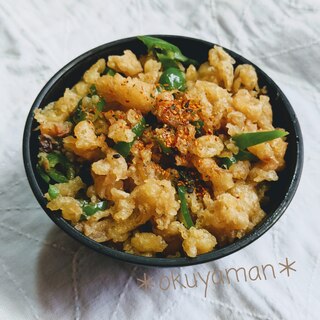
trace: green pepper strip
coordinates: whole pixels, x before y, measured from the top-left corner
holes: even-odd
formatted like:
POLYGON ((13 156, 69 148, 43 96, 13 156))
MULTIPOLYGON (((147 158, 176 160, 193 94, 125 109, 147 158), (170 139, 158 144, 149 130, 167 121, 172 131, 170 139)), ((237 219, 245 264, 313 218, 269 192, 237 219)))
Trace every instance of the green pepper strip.
POLYGON ((169 147, 165 145, 165 144, 161 139, 157 138, 156 139, 160 147, 162 152, 167 155, 172 153, 173 152, 172 148, 169 147))
POLYGON ((163 86, 165 90, 172 90, 176 89, 182 91, 186 90, 186 82, 184 73, 179 69, 178 68, 170 67, 163 72, 159 80, 159 83, 163 86))
POLYGON ((62 173, 57 170, 53 168, 47 171, 48 176, 56 182, 60 183, 64 183, 68 182, 68 181, 67 177, 62 174, 62 173))
POLYGON ((196 120, 198 121, 193 121, 190 123, 194 126, 195 126, 196 131, 196 135, 199 136, 203 135, 203 130, 204 122, 201 120, 196 120))
POLYGON ((238 153, 233 157, 235 157, 237 161, 243 161, 247 160, 252 161, 257 161, 258 159, 255 155, 249 152, 250 151, 242 150, 240 149, 238 153))
POLYGON ((219 158, 219 166, 225 169, 229 169, 231 166, 237 162, 237 160, 235 156, 230 156, 232 157, 223 157, 219 158))
POLYGON ((138 36, 137 38, 144 43, 147 47, 148 51, 154 51, 158 58, 162 63, 163 60, 165 65, 169 60, 174 61, 174 60, 182 62, 186 64, 191 64, 198 65, 197 61, 196 61, 185 56, 182 53, 178 47, 166 41, 159 38, 148 36, 138 36))
POLYGON ((94 121, 98 119, 100 114, 103 110, 106 104, 106 101, 102 98, 100 96, 100 98, 96 105, 96 108, 93 120, 94 121))
POLYGON ((102 98, 100 96, 100 99, 96 105, 98 111, 101 112, 102 112, 106 104, 106 101, 102 98))
POLYGON ((36 166, 37 173, 38 173, 43 180, 47 183, 51 182, 50 181, 50 177, 46 174, 44 170, 39 163, 36 166))
POLYGON ((271 131, 251 132, 239 134, 234 136, 232 136, 232 140, 234 140, 236 144, 240 149, 244 150, 249 147, 252 146, 265 142, 273 140, 288 135, 288 132, 281 130, 273 130, 271 131))
POLYGON ((95 85, 91 85, 89 89, 90 92, 88 96, 91 95, 89 96, 97 95, 97 93, 98 95, 97 90, 95 85))
POLYGON ((288 132, 280 130, 274 130, 270 131, 252 132, 240 134, 232 136, 232 140, 234 140, 236 144, 239 148, 239 153, 229 158, 228 157, 220 158, 220 166, 229 169, 231 165, 239 161, 246 161, 244 160, 255 161, 259 159, 250 152, 245 150, 247 148, 258 144, 276 139, 288 135, 288 132))
POLYGON ((111 68, 107 67, 106 67, 102 74, 103 75, 107 75, 114 76, 116 73, 116 71, 111 68))
POLYGON ((157 52, 156 55, 158 59, 161 63, 163 70, 165 70, 169 68, 179 68, 178 63, 170 58, 165 54, 164 54, 157 52))
MULTIPOLYGON (((82 98, 78 103, 77 107, 76 108, 72 117, 73 122, 76 124, 86 119, 87 117, 87 112, 83 110, 82 105, 82 98)), ((99 97, 99 101, 97 102, 96 107, 95 113, 93 121, 95 121, 103 110, 106 104, 106 101, 101 97, 99 97)), ((98 95, 98 93, 95 85, 91 85, 89 89, 88 97, 92 97, 94 95, 98 95)))
POLYGON ((136 139, 140 137, 143 133, 145 129, 146 125, 146 122, 144 118, 142 118, 141 121, 132 128, 133 133, 136 135, 133 141, 129 142, 122 142, 122 141, 115 144, 113 148, 124 157, 127 157, 129 154, 132 146, 136 139))
POLYGON ((87 201, 83 201, 82 203, 82 207, 83 213, 81 217, 82 221, 83 219, 87 219, 88 217, 93 215, 99 211, 102 211, 107 209, 108 207, 108 201, 101 201, 97 203, 88 203, 87 201))
POLYGON ((106 208, 107 210, 108 202, 106 201, 100 201, 102 202, 94 203, 88 203, 84 204, 82 208, 85 215, 87 216, 91 216, 95 214, 96 212, 105 210, 106 208))
POLYGON ((60 183, 64 183, 71 179, 75 178, 75 171, 73 166, 71 162, 63 155, 59 153, 53 152, 45 155, 46 160, 45 159, 40 159, 38 164, 37 166, 37 170, 41 177, 48 183, 50 182, 50 178, 56 182, 60 183), (60 164, 64 171, 65 171, 65 175, 61 172, 55 168, 57 164, 60 164), (44 160, 45 162, 47 159, 48 163, 48 168, 44 169, 41 165, 44 160))
POLYGON ((51 185, 51 183, 49 186, 48 193, 50 197, 51 201, 52 200, 58 197, 59 195, 59 190, 55 185, 51 185))
MULTIPOLYGON (((48 158, 50 168, 49 171, 53 169, 57 164, 61 164, 66 173, 66 176, 67 180, 70 180, 74 178, 75 176, 75 170, 72 164, 63 154, 57 153, 54 152, 47 155, 47 160, 48 158)), ((55 170, 56 172, 60 173, 59 171, 55 170)), ((48 173, 50 176, 49 172, 48 173)))
POLYGON ((47 159, 49 163, 49 167, 51 168, 55 167, 58 163, 64 163, 65 160, 61 154, 54 152, 46 155, 46 159, 47 159))
POLYGON ((247 160, 252 161, 257 161, 258 159, 256 156, 249 152, 244 150, 239 150, 238 154, 234 155, 230 157, 223 157, 219 158, 219 163, 220 167, 222 167, 226 169, 228 169, 234 164, 239 161, 243 161, 247 160))
POLYGON ((86 119, 86 113, 83 111, 82 106, 82 99, 80 99, 78 103, 76 108, 72 117, 73 122, 77 124, 78 123, 86 119))
POLYGON ((177 186, 178 196, 180 200, 180 209, 182 221, 185 226, 185 227, 189 229, 190 227, 194 226, 188 207, 186 199, 186 187, 182 185, 181 186, 177 186))

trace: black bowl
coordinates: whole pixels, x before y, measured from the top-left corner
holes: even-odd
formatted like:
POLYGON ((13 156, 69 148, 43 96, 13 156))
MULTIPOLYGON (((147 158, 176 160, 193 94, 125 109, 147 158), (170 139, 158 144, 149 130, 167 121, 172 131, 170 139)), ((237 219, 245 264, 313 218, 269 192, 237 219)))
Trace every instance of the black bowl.
MULTIPOLYGON (((295 193, 300 179, 303 163, 303 146, 302 135, 299 124, 294 111, 287 98, 276 84, 260 69, 252 63, 238 54, 226 49, 225 50, 235 59, 237 64, 247 63, 254 66, 258 75, 260 87, 266 86, 273 110, 275 127, 282 127, 290 133, 287 137, 288 145, 286 156, 286 168, 279 175, 279 180, 272 185, 269 195, 271 200, 265 210, 267 214, 261 223, 251 232, 241 239, 231 244, 195 258, 182 257, 178 258, 157 258, 136 256, 110 248, 87 237, 78 231, 58 214, 53 212, 46 208, 46 201, 43 195, 46 191, 47 187, 35 172, 35 167, 37 162, 38 144, 38 131, 33 131, 37 125, 33 118, 35 109, 43 107, 62 96, 65 88, 69 88, 79 81, 85 71, 100 58, 106 58, 110 55, 122 54, 124 49, 130 49, 138 55, 146 52, 145 47, 135 36, 102 45, 83 54, 69 63, 54 75, 39 93, 28 115, 23 136, 23 154, 26 173, 33 192, 41 206, 47 214, 62 230, 83 244, 105 255, 131 263, 152 266, 170 267, 175 266, 187 266, 206 262, 222 258, 243 248, 257 239, 269 229, 277 221, 287 208, 295 193)), ((214 44, 205 41, 187 37, 178 36, 156 35, 178 46, 185 55, 202 62, 207 60, 208 51, 214 44)))

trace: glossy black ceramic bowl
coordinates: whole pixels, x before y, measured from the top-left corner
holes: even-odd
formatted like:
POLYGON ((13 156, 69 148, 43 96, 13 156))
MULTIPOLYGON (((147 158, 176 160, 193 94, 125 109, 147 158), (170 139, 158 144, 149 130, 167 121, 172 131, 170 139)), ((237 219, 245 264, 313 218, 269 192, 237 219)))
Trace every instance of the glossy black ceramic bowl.
MULTIPOLYGON (((46 208, 46 201, 43 195, 47 191, 47 187, 36 173, 35 167, 37 162, 39 131, 34 131, 37 124, 33 118, 35 109, 44 107, 49 103, 56 100, 63 95, 65 88, 70 88, 80 80, 84 72, 100 58, 106 58, 110 55, 121 55, 125 49, 130 49, 138 55, 146 52, 145 46, 135 37, 115 41, 102 45, 83 54, 69 63, 54 75, 42 89, 32 106, 26 122, 23 139, 23 154, 26 173, 30 184, 36 198, 49 217, 65 232, 83 244, 103 254, 120 260, 136 264, 164 267, 177 266, 185 266, 202 263, 218 259, 233 253, 245 247, 257 239, 269 229, 277 221, 287 208, 295 193, 301 176, 303 161, 303 144, 301 131, 294 111, 287 98, 273 80, 255 65, 235 52, 225 49, 235 60, 237 64, 247 63, 254 66, 258 75, 260 87, 266 86, 273 110, 273 123, 275 127, 281 127, 290 133, 287 137, 288 147, 285 158, 287 167, 279 174, 279 180, 273 184, 268 194, 271 200, 264 209, 267 214, 261 223, 254 228, 254 230, 241 239, 231 244, 208 253, 200 255, 195 258, 182 257, 178 258, 163 258, 135 256, 106 246, 90 239, 75 229, 72 225, 62 218, 59 213, 53 212, 46 208)), ((208 51, 214 44, 202 40, 179 36, 155 35, 178 46, 185 55, 202 62, 207 60, 208 51)))

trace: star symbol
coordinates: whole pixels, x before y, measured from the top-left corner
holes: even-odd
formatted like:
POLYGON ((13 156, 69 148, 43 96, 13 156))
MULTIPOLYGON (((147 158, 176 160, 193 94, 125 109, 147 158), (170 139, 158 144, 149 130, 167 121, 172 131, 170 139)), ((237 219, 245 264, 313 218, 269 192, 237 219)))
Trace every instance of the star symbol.
POLYGON ((284 263, 279 263, 279 265, 283 266, 283 269, 279 272, 281 273, 285 271, 287 272, 287 275, 289 278, 290 274, 290 270, 295 271, 296 273, 296 269, 292 268, 292 265, 295 264, 296 261, 293 262, 289 264, 289 262, 288 258, 286 258, 286 262, 283 264, 284 263))
POLYGON ((144 288, 146 290, 151 288, 152 286, 153 288, 152 277, 149 277, 145 272, 143 275, 143 279, 141 279, 137 278, 137 282, 141 282, 141 285, 140 283, 139 288, 144 288))

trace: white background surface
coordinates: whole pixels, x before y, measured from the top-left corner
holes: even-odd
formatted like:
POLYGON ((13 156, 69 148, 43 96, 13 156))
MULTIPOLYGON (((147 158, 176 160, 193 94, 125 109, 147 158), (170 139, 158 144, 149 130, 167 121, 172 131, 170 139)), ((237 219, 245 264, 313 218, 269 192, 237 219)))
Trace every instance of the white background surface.
POLYGON ((319 256, 320 204, 319 174, 320 152, 320 57, 320 2, 311 0, 253 1, 248 0, 176 1, 168 0, 148 1, 142 0, 72 1, 0 0, 0 73, 1 77, 0 160, 0 319, 231 319, 320 319, 320 260, 319 256), (40 208, 29 187, 24 171, 21 150, 23 128, 28 111, 38 92, 55 72, 76 56, 98 45, 124 37, 150 33, 161 33, 187 35, 218 43, 243 55, 258 65, 274 79, 288 97, 298 116, 303 131, 305 146, 305 158, 304 171, 298 191, 288 210, 273 228, 252 245, 233 255, 215 262, 189 268, 159 269, 136 267, 115 261, 95 253, 75 242, 55 226, 40 208), (205 278, 210 270, 244 266, 248 271, 251 266, 272 263, 277 273, 277 278, 220 285, 209 284, 204 297, 204 284, 200 282, 196 288, 173 288, 172 283, 168 291, 161 290, 157 284, 162 276, 170 276, 171 270, 174 274, 201 275, 205 278), (141 278, 144 274, 153 277, 155 286, 146 291, 138 287, 136 277, 141 278), (285 261, 286 256, 296 270, 288 278, 277 263, 285 261))

